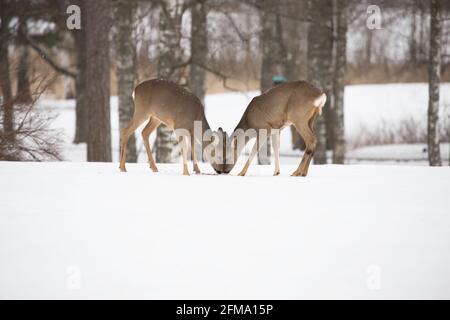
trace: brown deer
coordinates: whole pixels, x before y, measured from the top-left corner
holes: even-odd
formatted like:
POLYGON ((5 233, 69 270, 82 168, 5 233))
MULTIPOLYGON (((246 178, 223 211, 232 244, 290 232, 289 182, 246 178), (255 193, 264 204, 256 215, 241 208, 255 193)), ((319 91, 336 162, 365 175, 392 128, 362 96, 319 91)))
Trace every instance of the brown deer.
POLYGON ((292 175, 295 176, 306 176, 312 158, 316 147, 316 139, 314 131, 314 122, 317 116, 321 115, 322 109, 326 102, 326 95, 319 89, 304 81, 297 81, 278 85, 252 100, 248 106, 233 133, 231 142, 226 149, 226 162, 223 171, 228 174, 234 166, 240 153, 250 139, 246 134, 244 143, 238 143, 238 138, 239 132, 245 132, 250 129, 256 130, 257 133, 264 129, 266 133, 265 138, 261 138, 260 134, 256 135, 256 141, 247 161, 239 176, 244 176, 249 168, 250 164, 262 145, 271 135, 275 159, 275 168, 274 175, 280 175, 279 157, 280 137, 280 131, 284 128, 290 125, 294 125, 296 129, 305 141, 306 149, 302 160, 297 169, 292 175))
POLYGON ((183 175, 189 175, 187 164, 188 145, 191 144, 191 152, 193 164, 193 169, 198 175, 200 172, 197 162, 195 150, 195 139, 201 142, 202 152, 210 145, 210 153, 206 152, 203 153, 205 157, 210 163, 216 172, 223 173, 223 155, 224 146, 222 136, 223 131, 219 128, 219 133, 213 132, 213 143, 203 140, 203 136, 210 128, 204 112, 204 108, 200 100, 193 94, 184 88, 172 82, 158 79, 151 79, 143 82, 136 86, 134 93, 135 108, 133 117, 127 127, 122 130, 121 135, 120 170, 126 172, 125 164, 127 149, 127 143, 132 133, 143 123, 148 120, 148 122, 142 132, 142 137, 146 150, 150 167, 154 172, 158 171, 149 142, 149 135, 162 123, 173 130, 183 129, 190 134, 179 137, 183 160, 183 175), (194 133, 194 124, 197 120, 200 123, 202 128, 201 137, 196 137, 194 133))

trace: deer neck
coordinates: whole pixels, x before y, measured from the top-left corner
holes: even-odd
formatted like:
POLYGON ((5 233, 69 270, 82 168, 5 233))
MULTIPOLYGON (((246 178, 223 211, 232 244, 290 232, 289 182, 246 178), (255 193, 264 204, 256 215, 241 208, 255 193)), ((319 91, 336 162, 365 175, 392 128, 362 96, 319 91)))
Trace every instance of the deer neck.
POLYGON ((236 163, 239 156, 249 141, 250 140, 246 137, 243 143, 237 143, 236 137, 235 135, 237 131, 241 131, 241 130, 245 133, 250 127, 248 126, 244 113, 244 115, 234 130, 232 136, 234 136, 232 143, 234 144, 234 153, 233 155, 234 159, 234 163, 236 163))

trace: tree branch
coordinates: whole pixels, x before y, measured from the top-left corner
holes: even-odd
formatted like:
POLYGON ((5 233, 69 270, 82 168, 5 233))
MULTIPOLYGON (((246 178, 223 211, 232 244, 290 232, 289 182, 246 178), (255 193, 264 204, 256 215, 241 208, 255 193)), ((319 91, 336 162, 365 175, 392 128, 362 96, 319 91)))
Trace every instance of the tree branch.
POLYGON ((27 35, 24 35, 24 38, 31 47, 37 52, 39 56, 51 66, 57 72, 70 77, 75 78, 77 76, 76 72, 71 71, 57 64, 46 52, 27 35))
POLYGON ((230 15, 228 12, 219 12, 221 13, 225 16, 230 23, 232 27, 240 39, 240 40, 248 45, 249 41, 250 41, 248 37, 245 37, 242 33, 234 20, 230 15))
POLYGON ((240 92, 241 90, 234 88, 231 87, 227 85, 228 76, 206 65, 199 63, 192 63, 194 64, 215 75, 222 79, 222 81, 224 88, 230 91, 240 92))

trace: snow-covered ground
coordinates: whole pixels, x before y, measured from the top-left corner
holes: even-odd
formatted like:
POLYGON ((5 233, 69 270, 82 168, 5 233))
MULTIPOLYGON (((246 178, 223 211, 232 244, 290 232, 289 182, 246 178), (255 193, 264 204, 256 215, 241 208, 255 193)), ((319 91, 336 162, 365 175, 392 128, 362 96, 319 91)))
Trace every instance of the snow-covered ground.
MULTIPOLYGON (((289 176, 296 166, 282 165, 282 176, 271 177, 272 167, 252 166, 248 177, 205 175, 186 177, 181 175, 181 165, 160 165, 160 173, 153 174, 145 164, 128 165, 129 173, 120 173, 116 164, 63 162, 59 163, 22 163, 0 162, 0 298, 160 298, 207 299, 226 298, 243 299, 318 298, 450 298, 450 208, 448 197, 450 186, 450 170, 446 168, 359 165, 339 166, 312 166, 308 178, 294 178, 289 176)), ((212 173, 212 169, 206 164, 201 166, 205 173, 212 173)))
MULTIPOLYGON (((389 145, 371 146, 363 147, 348 151, 346 155, 348 163, 374 163, 385 164, 389 163, 394 164, 399 164, 428 165, 428 159, 427 144, 396 144, 394 145, 389 145)), ((445 165, 448 164, 449 154, 449 143, 441 143, 441 156, 445 165)))
MULTIPOLYGON (((204 175, 181 176, 181 164, 159 165, 160 173, 151 173, 142 151, 138 164, 128 164, 128 174, 120 173, 117 163, 85 163, 85 145, 72 145, 74 129, 74 102, 44 100, 40 107, 58 114, 52 127, 64 131, 63 155, 68 162, 26 163, 0 162, 0 298, 131 298, 216 299, 367 298, 380 299, 403 298, 450 298, 450 167, 432 168, 415 164, 426 164, 425 145, 399 145, 368 147, 348 151, 348 163, 363 162, 372 164, 339 166, 333 165, 311 166, 308 178, 289 177, 299 163, 299 155, 290 150, 290 132, 286 129, 282 136, 282 176, 272 177, 273 167, 252 165, 247 177, 236 177, 244 158, 229 175, 215 175, 208 164, 201 164, 204 175), (400 162, 409 166, 372 165, 382 160, 383 164, 400 162)), ((383 120, 399 121, 404 117, 414 117, 425 123, 427 85, 407 85, 355 86, 346 88, 346 133, 350 140, 360 126, 376 126, 383 120)), ((236 93, 210 95, 206 97, 207 116, 213 128, 222 127, 230 132, 239 119, 248 101, 257 92, 247 95, 236 93)), ((111 114, 114 157, 116 162, 118 151, 117 99, 113 97, 111 114)), ((443 106, 450 101, 450 83, 442 86, 443 106)), ((442 156, 448 161, 448 144, 442 144, 442 156)), ((139 133, 137 147, 143 149, 139 133)))
MULTIPOLYGON (((390 124, 395 125, 406 119, 413 119, 420 125, 421 129, 426 128, 428 89, 427 84, 389 84, 385 85, 369 85, 347 86, 345 93, 345 125, 346 135, 349 142, 357 139, 362 127, 367 131, 377 130, 382 123, 386 126, 390 124)), ((258 92, 254 91, 246 93, 234 93, 212 94, 206 96, 206 115, 213 130, 222 127, 230 133, 238 122, 248 103, 258 92)), ((40 102, 40 106, 58 115, 52 127, 56 129, 62 129, 64 135, 63 158, 70 161, 86 161, 86 145, 72 145, 75 129, 75 123, 74 100, 44 100, 40 102)), ((416 164, 426 164, 423 151, 425 145, 407 146, 399 146, 395 145, 387 148, 384 146, 367 148, 362 151, 350 150, 348 157, 350 163, 365 161, 377 162, 378 160, 395 162, 404 161, 416 161, 416 164), (406 152, 402 157, 402 151, 406 152)), ((111 101, 111 114, 113 158, 117 162, 119 137, 118 124, 117 98, 113 97, 111 101)), ((289 129, 284 129, 281 136, 281 145, 282 163, 292 163, 292 156, 300 156, 299 151, 292 151, 291 134, 289 129)), ((441 84, 441 118, 448 117, 450 113, 450 83, 441 84)), ((139 151, 139 162, 146 162, 147 159, 140 135, 140 130, 136 130, 137 144, 139 151)), ((442 156, 445 162, 449 159, 448 144, 443 144, 442 156)), ((151 140, 156 137, 153 133, 151 140)), ((299 161, 295 157, 295 162, 299 161)))

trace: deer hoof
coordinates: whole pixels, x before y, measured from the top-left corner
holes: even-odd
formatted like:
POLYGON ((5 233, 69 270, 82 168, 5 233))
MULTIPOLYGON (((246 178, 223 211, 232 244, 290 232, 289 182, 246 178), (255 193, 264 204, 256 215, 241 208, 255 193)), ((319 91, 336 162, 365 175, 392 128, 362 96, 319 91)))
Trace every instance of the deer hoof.
POLYGON ((124 167, 119 167, 120 171, 123 172, 127 172, 126 168, 124 167))
POLYGON ((237 175, 239 176, 243 176, 242 177, 246 175, 246 173, 245 172, 241 172, 237 175))
POLYGON ((156 173, 157 171, 158 173, 158 171, 157 167, 150 167, 152 171, 156 173))
POLYGON ((273 176, 277 176, 280 175, 280 171, 275 171, 273 175, 273 176))

